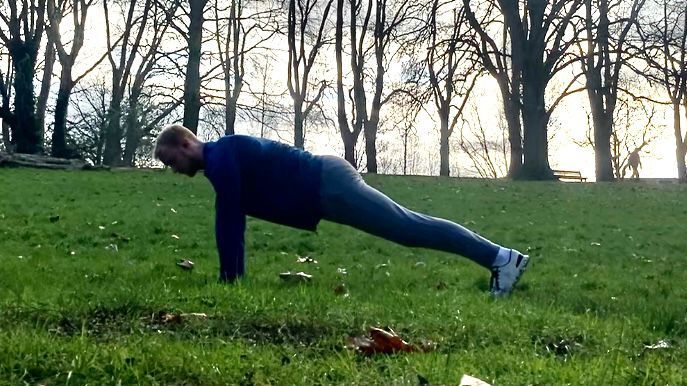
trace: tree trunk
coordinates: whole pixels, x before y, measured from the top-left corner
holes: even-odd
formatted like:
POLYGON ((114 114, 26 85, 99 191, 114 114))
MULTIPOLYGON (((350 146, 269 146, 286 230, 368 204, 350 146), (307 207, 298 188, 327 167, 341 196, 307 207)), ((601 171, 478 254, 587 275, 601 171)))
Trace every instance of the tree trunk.
POLYGON ((37 51, 37 47, 34 47, 32 43, 25 43, 14 40, 10 42, 10 51, 15 68, 14 88, 15 92, 14 97, 14 114, 16 119, 16 123, 12 137, 15 142, 16 152, 21 153, 35 154, 42 151, 40 144, 42 137, 42 133, 39 127, 35 109, 35 97, 33 85, 35 63, 37 51))
POLYGON ((121 154, 121 141, 122 137, 121 122, 121 109, 122 95, 116 90, 112 90, 117 92, 113 93, 107 115, 107 123, 105 137, 105 145, 103 155, 103 164, 110 166, 118 166, 122 163, 121 154))
POLYGON ((680 116, 680 101, 673 101, 673 109, 674 131, 676 147, 676 159, 678 175, 678 179, 682 182, 687 182, 687 170, 685 158, 687 151, 687 147, 682 136, 680 116))
MULTIPOLYGON (((524 162, 519 178, 525 179, 542 180, 553 179, 553 174, 549 165, 548 158, 548 141, 547 134, 548 116, 545 109, 544 92, 543 83, 541 77, 544 73, 535 68, 536 62, 529 65, 525 70, 526 78, 523 78, 523 104, 522 111, 523 115, 524 137, 524 162)), ((542 63, 541 59, 538 63, 542 63)))
POLYGON ((376 142, 376 135, 378 130, 380 115, 382 91, 383 91, 384 74, 385 70, 382 63, 382 57, 383 53, 380 51, 377 55, 377 75, 375 81, 375 91, 372 103, 370 116, 368 120, 366 120, 364 127, 366 143, 367 171, 369 173, 378 173, 376 142))
POLYGON ((365 122, 365 144, 367 164, 367 173, 377 173, 376 146, 376 135, 378 127, 378 119, 372 118, 376 115, 374 109, 373 109, 371 118, 365 122))
MULTIPOLYGON (((48 39, 45 49, 45 60, 43 76, 42 78, 40 91, 37 104, 37 114, 38 126, 42 133, 45 133, 45 116, 47 104, 49 96, 53 70, 56 59, 56 54, 55 47, 51 39, 48 39)), ((43 146, 43 141, 41 141, 41 146, 43 146)))
POLYGON ((403 175, 407 175, 408 152, 408 145, 409 131, 407 128, 405 131, 404 129, 403 142, 403 175))
POLYGON ((506 121, 508 132, 510 151, 510 161, 508 167, 508 178, 517 178, 520 174, 522 169, 523 161, 522 128, 521 121, 521 112, 518 100, 519 95, 512 94, 520 92, 520 82, 516 80, 517 73, 509 84, 506 77, 501 74, 496 78, 501 94, 504 112, 504 116, 506 121))
POLYGON ((132 90, 131 94, 129 98, 128 109, 126 120, 126 136, 124 152, 122 163, 127 166, 131 167, 135 167, 135 154, 141 140, 142 132, 138 118, 138 101, 140 94, 140 90, 132 90))
POLYGON ((614 181, 614 175, 612 163, 611 142, 611 136, 613 125, 613 121, 611 116, 603 110, 603 105, 601 100, 601 96, 596 94, 590 90, 589 95, 593 119, 594 131, 594 147, 595 155, 596 181, 614 181))
POLYGON ((200 66, 202 39, 203 25, 204 20, 203 11, 207 0, 190 0, 190 16, 188 42, 189 48, 189 55, 186 76, 184 86, 184 108, 183 125, 191 130, 196 134, 199 120, 200 102, 200 66))
POLYGON ((450 176, 450 165, 449 160, 450 156, 449 141, 449 122, 448 124, 449 117, 449 113, 450 105, 446 106, 442 106, 439 110, 440 126, 440 176, 450 176))
POLYGON ((341 132, 342 139, 344 146, 344 157, 353 167, 357 169, 357 164, 355 156, 355 146, 357 142, 357 138, 354 134, 349 131, 345 132, 341 132))
POLYGON ((304 149, 304 127, 303 129, 304 121, 303 112, 302 110, 303 100, 297 97, 298 98, 294 98, 294 146, 301 149, 304 149))
POLYGON ((508 129, 510 150, 510 160, 508 172, 508 177, 513 178, 521 174, 523 159, 522 132, 520 117, 520 109, 517 101, 513 99, 512 94, 508 93, 502 93, 504 109, 504 113, 508 129))
POLYGON ((231 135, 235 134, 235 128, 234 130, 236 115, 236 99, 232 98, 231 85, 230 80, 227 78, 225 81, 225 135, 231 135))
POLYGON ((1 123, 1 129, 2 139, 5 150, 7 150, 11 149, 11 145, 10 140, 11 142, 10 133, 10 127, 8 123, 3 119, 1 123))
POLYGON ((67 150, 66 137, 66 122, 68 114, 68 106, 73 82, 71 78, 71 67, 67 66, 63 66, 57 98, 56 102, 54 119, 55 119, 52 137, 52 142, 51 153, 53 157, 65 158, 69 155, 67 150))
POLYGON ((339 131, 344 145, 344 157, 355 169, 356 163, 354 151, 355 141, 351 132, 346 112, 345 95, 343 84, 343 61, 342 57, 343 53, 343 0, 337 0, 336 26, 335 29, 335 54, 337 74, 336 76, 337 88, 337 118, 339 127, 339 131))

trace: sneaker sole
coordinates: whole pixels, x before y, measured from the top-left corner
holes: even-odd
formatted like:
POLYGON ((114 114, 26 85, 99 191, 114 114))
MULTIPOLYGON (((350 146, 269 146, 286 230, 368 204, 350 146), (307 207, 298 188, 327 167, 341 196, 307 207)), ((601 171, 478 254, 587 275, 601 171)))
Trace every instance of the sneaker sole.
POLYGON ((492 296, 497 297, 502 297, 510 294, 515 287, 525 271, 528 265, 529 261, 529 255, 522 255, 522 261, 520 266, 518 269, 518 273, 514 280, 510 290, 509 291, 505 291, 491 292, 492 296))

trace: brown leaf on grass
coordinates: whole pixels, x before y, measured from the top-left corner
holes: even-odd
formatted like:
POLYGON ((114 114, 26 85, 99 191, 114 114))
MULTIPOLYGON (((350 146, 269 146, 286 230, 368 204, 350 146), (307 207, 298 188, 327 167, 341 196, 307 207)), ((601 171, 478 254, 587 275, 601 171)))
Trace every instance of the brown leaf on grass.
POLYGON ((307 263, 318 264, 318 261, 308 256, 299 256, 296 261, 298 263, 307 263))
POLYGON ((375 327, 371 327, 368 336, 348 337, 346 347, 350 349, 354 349, 366 355, 378 354, 392 354, 398 352, 411 352, 424 351, 419 347, 405 341, 390 328, 384 329, 375 327))
POLYGON ((164 312, 160 317, 161 322, 165 324, 178 324, 182 322, 181 314, 175 313, 170 313, 164 312))
POLYGON ((176 265, 185 270, 192 270, 194 267, 194 263, 191 261, 187 259, 182 259, 176 263, 176 265))
POLYGON ((486 382, 479 379, 466 374, 464 374, 461 379, 460 382, 459 386, 492 386, 486 382))
POLYGON ((344 283, 339 283, 334 289, 334 293, 337 295, 346 295, 348 294, 348 290, 346 284, 344 283))
POLYGON ((295 282, 308 282, 312 280, 312 275, 302 272, 292 272, 288 272, 280 273, 279 276, 282 280, 286 281, 295 282))

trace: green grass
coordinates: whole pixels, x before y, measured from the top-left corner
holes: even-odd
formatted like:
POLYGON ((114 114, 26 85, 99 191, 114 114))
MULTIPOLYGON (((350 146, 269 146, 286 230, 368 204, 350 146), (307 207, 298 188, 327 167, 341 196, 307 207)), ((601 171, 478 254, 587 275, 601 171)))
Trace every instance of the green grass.
POLYGON ((488 272, 466 260, 440 252, 404 248, 345 227, 322 222, 317 235, 250 219, 247 233, 248 277, 235 285, 217 285, 217 259, 214 246, 212 190, 203 177, 191 179, 162 172, 57 172, 0 169, 0 384, 95 384, 418 384, 418 374, 435 384, 456 384, 464 372, 497 385, 687 385, 687 244, 685 237, 687 187, 670 184, 567 184, 376 176, 365 179, 410 208, 457 221, 502 244, 530 251, 533 261, 518 290, 509 298, 494 300, 486 295, 488 272), (366 357, 344 348, 346 336, 363 333, 371 326, 390 326, 412 343, 430 339, 438 345, 433 352, 366 357), (161 312, 204 312, 210 318, 169 325, 160 321, 161 312), (311 284, 283 283, 277 273, 289 270, 303 270, 315 276, 311 284), (179 257, 194 260, 197 268, 189 274, 174 265, 179 257), (308 254, 319 261, 318 265, 296 264, 296 256, 308 254), (671 348, 645 351, 644 345, 669 340, 671 348), (350 296, 336 295, 334 287, 345 281, 350 296), (336 272, 345 267, 347 276, 336 272))

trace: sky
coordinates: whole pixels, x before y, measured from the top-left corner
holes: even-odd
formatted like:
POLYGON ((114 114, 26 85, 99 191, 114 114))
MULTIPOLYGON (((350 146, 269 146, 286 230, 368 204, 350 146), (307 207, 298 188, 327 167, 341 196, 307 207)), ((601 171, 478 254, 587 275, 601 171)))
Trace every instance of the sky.
MULTIPOLYGON (((566 98, 553 115, 550 127, 549 158, 552 169, 580 170, 583 176, 593 180, 594 174, 594 154, 591 146, 581 146, 577 143, 584 141, 588 125, 587 116, 589 110, 586 93, 582 92, 566 98)), ((672 112, 664 106, 659 106, 653 121, 657 138, 642 152, 642 168, 640 172, 641 177, 664 178, 674 178, 676 174, 674 142, 672 123, 672 112)), ((416 135, 412 140, 412 171, 417 174, 438 174, 438 145, 439 141, 438 120, 433 114, 435 108, 430 104, 426 106, 427 112, 421 113, 415 123, 416 135)), ((473 101, 482 124, 491 137, 498 138, 502 135, 499 125, 500 107, 500 96, 494 80, 485 76, 479 82, 473 96, 473 101)), ((78 75, 105 52, 104 29, 104 19, 101 6, 95 6, 89 14, 85 44, 74 72, 78 75)), ((313 153, 343 155, 343 148, 340 136, 334 127, 329 126, 308 134, 305 147, 313 153)), ((377 146, 385 151, 379 158, 391 158, 380 161, 380 165, 389 165, 387 172, 401 173, 400 161, 394 158, 402 148, 399 132, 380 133, 377 146)), ((471 176, 475 173, 468 158, 455 146, 452 151, 452 175, 471 176)), ((285 56, 280 48, 270 76, 272 84, 286 89, 285 56)), ((328 65, 326 77, 333 76, 333 48, 329 48, 318 60, 328 65)), ((255 134, 255 128, 250 124, 237 124, 236 132, 240 133, 255 134)), ((635 116, 631 130, 639 131, 646 121, 642 116, 635 116)), ((401 69, 390 68, 386 79, 393 79, 401 69)), ((69 23, 71 19, 67 18, 62 29, 64 35, 69 35, 69 23)), ((393 122, 395 112, 386 108, 386 119, 393 122)), ((330 94, 330 111, 334 114, 334 92, 330 94)), ((104 60, 101 72, 107 74, 109 64, 104 60)), ((289 134, 281 134, 281 139, 287 141, 293 140, 289 134)), ((666 99, 659 91, 654 91, 657 99, 666 99)), ((454 146, 459 135, 455 132, 453 139, 454 146)), ((687 128, 683 112, 683 128, 687 128)), ((55 70, 59 75, 59 62, 55 70)), ((330 117, 335 120, 335 114, 330 117)), ((363 142, 362 135, 359 141, 363 142)))

